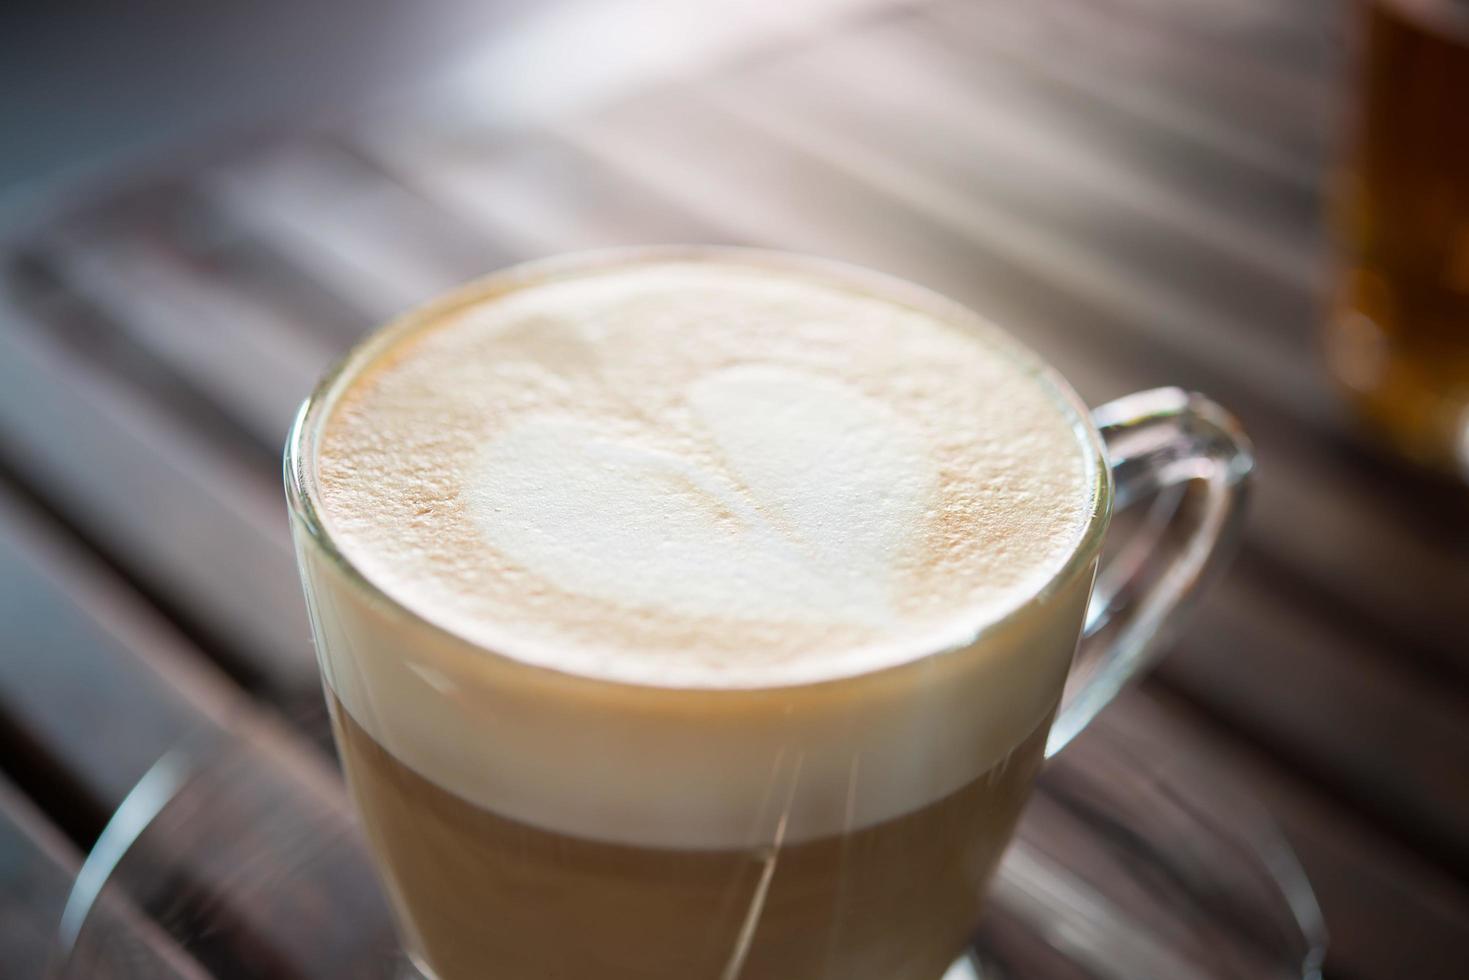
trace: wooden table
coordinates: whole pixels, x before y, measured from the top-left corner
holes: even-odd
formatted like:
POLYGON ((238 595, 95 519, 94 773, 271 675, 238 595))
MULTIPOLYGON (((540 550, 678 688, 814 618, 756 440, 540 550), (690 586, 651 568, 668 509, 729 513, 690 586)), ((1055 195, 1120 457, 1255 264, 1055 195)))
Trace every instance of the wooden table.
MULTIPOLYGON (((627 242, 706 241, 768 245, 853 259, 933 286, 992 316, 1052 361, 1094 402, 1165 382, 1198 388, 1234 408, 1258 443, 1260 482, 1236 565, 1158 674, 1111 709, 1112 720, 1232 792, 1256 795, 1277 817, 1313 880, 1333 936, 1329 976, 1358 979, 1459 976, 1469 929, 1469 504, 1464 491, 1416 476, 1363 447, 1324 384, 1315 345, 1326 277, 1320 221, 1346 8, 1329 0, 1032 0, 916 0, 859 5, 615 97, 532 118, 376 110, 355 123, 245 141, 119 185, 64 209, 5 249, 0 310, 0 960, 6 977, 40 976, 79 859, 138 779, 181 738, 226 728, 241 747, 238 799, 276 818, 331 829, 349 820, 328 745, 309 635, 286 531, 278 458, 289 418, 315 377, 350 343, 393 312, 466 278, 524 257, 627 242)), ((327 855, 319 893, 236 912, 243 929, 269 942, 254 976, 352 975, 345 944, 322 953, 319 909, 349 897, 361 922, 382 914, 360 865, 327 855)), ((206 976, 207 967, 134 907, 108 910, 140 951, 120 976, 206 976)), ((234 873, 221 860, 188 869, 190 886, 210 895, 234 873)))

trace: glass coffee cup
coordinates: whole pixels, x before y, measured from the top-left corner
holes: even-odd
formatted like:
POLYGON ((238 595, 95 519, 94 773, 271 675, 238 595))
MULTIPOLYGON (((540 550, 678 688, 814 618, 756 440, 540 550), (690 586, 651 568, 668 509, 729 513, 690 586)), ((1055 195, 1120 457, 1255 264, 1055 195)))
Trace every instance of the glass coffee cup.
POLYGON ((510 269, 406 315, 352 352, 303 406, 286 449, 286 479, 299 560, 343 766, 411 959, 426 977, 813 978, 937 980, 962 952, 1037 771, 1150 662, 1233 538, 1253 457, 1232 417, 1205 398, 1170 388, 1136 394, 1087 413, 1060 377, 975 314, 910 284, 828 262, 754 250, 669 247, 575 256, 510 269), (333 459, 329 426, 365 411, 354 397, 430 345, 499 315, 512 317, 399 388, 407 425, 368 419, 333 459), (430 559, 495 593, 498 615, 435 603, 403 549, 343 546, 359 517, 428 544, 430 559), (920 587, 948 588, 972 566, 895 559, 938 533, 990 577, 1024 564, 1001 598, 928 615, 920 587), (939 496, 952 489, 964 507, 993 490, 1033 519, 978 545, 939 496), (949 409, 987 398, 944 372, 973 353, 1008 395, 974 418, 949 409), (720 450, 696 468, 638 441, 683 426, 720 450), (1097 573, 1112 511, 1154 500, 1152 515, 1097 573), (927 459, 925 446, 969 446, 962 434, 981 423, 999 433, 996 459, 927 459), (1063 533, 1023 536, 1055 508, 1036 488, 1075 494, 1063 533), (1049 475, 1005 496, 1012 473, 1049 475), (898 579, 913 595, 883 607, 898 579), (897 418, 909 409, 922 416, 911 434, 897 418), (486 357, 501 375, 476 375, 486 357))

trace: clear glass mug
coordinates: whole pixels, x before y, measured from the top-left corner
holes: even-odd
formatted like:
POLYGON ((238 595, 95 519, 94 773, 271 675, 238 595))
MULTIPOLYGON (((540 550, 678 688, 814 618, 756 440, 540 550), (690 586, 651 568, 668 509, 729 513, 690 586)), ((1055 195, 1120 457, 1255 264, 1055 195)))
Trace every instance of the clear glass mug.
MULTIPOLYGON (((1089 414, 1055 371, 1035 368, 1070 412, 1095 484, 1090 520, 1063 568, 1019 608, 918 660, 838 681, 761 690, 695 691, 642 687, 557 673, 480 648, 411 612, 364 577, 336 547, 316 508, 315 455, 319 428, 339 390, 415 321, 412 313, 354 350, 304 404, 287 445, 285 475, 294 535, 340 755, 409 955, 423 975, 443 979, 595 976, 604 978, 934 980, 951 969, 973 930, 984 894, 1043 760, 1057 753, 1160 652, 1180 612, 1219 563, 1234 536, 1253 459, 1248 441, 1226 411, 1199 395, 1163 388, 1122 398, 1089 414), (1097 573, 1110 515, 1141 501, 1155 501, 1149 516, 1097 573), (984 665, 1023 656, 1026 666, 998 687, 974 683, 984 665), (485 761, 461 750, 465 744, 497 747, 492 772, 465 771, 485 761), (490 799, 465 799, 445 786, 486 785, 490 799), (893 800, 928 800, 920 808, 893 811, 893 800)), ((814 260, 740 249, 740 261, 799 267, 837 281, 873 284, 954 317, 954 304, 915 287, 814 260)), ((468 288, 488 292, 617 260, 618 252, 511 269, 468 288)), ((676 248, 665 253, 682 259, 729 256, 731 250, 676 248)))

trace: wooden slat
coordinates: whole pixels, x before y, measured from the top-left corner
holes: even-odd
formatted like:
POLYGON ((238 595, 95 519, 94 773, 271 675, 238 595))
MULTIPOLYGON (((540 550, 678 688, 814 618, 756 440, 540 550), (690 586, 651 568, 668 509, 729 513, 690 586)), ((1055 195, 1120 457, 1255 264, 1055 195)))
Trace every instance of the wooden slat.
POLYGON ((899 151, 907 167, 973 196, 991 199, 1011 210, 1037 214, 1066 241, 1113 259, 1113 253, 1146 251, 1157 278, 1194 296, 1204 292, 1227 314, 1239 317, 1246 331, 1263 334, 1284 315, 1307 323, 1314 314, 1303 308, 1320 269, 1316 210, 1301 207, 1293 225, 1277 214, 1266 224, 1254 215, 1223 208, 1200 193, 1193 172, 1172 175, 1167 156, 1144 157, 1133 144, 1092 138, 1083 115, 1071 103, 1051 97, 1030 77, 1000 64, 963 56, 934 32, 915 31, 910 20, 888 22, 764 64, 715 86, 750 116, 818 120, 822 128, 879 151, 899 151), (1272 303, 1262 313, 1236 304, 1262 300, 1272 303), (1161 252, 1155 243, 1164 237, 1180 254, 1161 252), (1263 294, 1241 298, 1238 291, 1263 294))
POLYGON ((1099 980, 1096 976, 1057 950, 1033 929, 999 909, 989 908, 976 937, 976 945, 985 955, 984 964, 999 976, 1007 978, 1040 978, 1047 980, 1099 980))
MULTIPOLYGON (((317 752, 255 709, 181 637, 147 609, 136 595, 73 548, 30 509, 0 494, 0 559, 7 584, 5 620, 26 625, 10 639, 10 653, 0 660, 0 721, 22 746, 41 753, 48 780, 76 787, 94 834, 154 762, 183 746, 204 746, 197 777, 179 784, 178 798, 151 823, 116 874, 117 881, 166 924, 175 924, 168 912, 183 894, 212 917, 197 954, 206 965, 229 964, 232 976, 306 978, 385 975, 392 939, 386 911, 352 824, 340 782, 317 752)), ((182 923, 197 930, 197 916, 182 923)))
POLYGON ((1273 746, 1295 766, 1366 812, 1374 814, 1469 879, 1469 782, 1464 766, 1469 756, 1469 699, 1462 693, 1399 668, 1372 639, 1310 611, 1310 605, 1245 560, 1235 567, 1201 608, 1176 649, 1159 669, 1164 680, 1259 742, 1273 746))
MULTIPOLYGON (((1187 91, 1148 74, 1148 60, 1140 54, 1140 32, 1127 29, 1105 13, 1078 5, 1052 10, 1049 4, 1015 6, 987 0, 980 3, 939 2, 918 8, 933 26, 971 59, 998 58, 1023 67, 1056 89, 1076 95, 1096 108, 1115 137, 1131 134, 1147 147, 1185 141, 1202 151, 1192 162, 1207 165, 1204 156, 1245 164, 1251 169, 1307 191, 1317 186, 1324 143, 1318 109, 1316 123, 1298 120, 1316 106, 1322 90, 1302 90, 1285 79, 1277 79, 1272 98, 1222 115, 1205 110, 1187 91), (1294 105, 1298 130, 1319 135, 1303 147, 1283 138, 1288 131, 1294 105), (1276 121, 1262 128, 1252 117, 1262 115, 1276 121)), ((1243 76, 1268 84, 1257 70, 1243 76)), ((1195 51, 1194 58, 1207 59, 1211 56, 1195 51)))
POLYGON ((1334 105, 1331 69, 1340 52, 1324 29, 1334 19, 1310 8, 1310 0, 1283 10, 1279 4, 1259 3, 1249 11, 1250 0, 1190 4, 1189 16, 1169 18, 1169 5, 1122 2, 1095 3, 1084 0, 1041 0, 1022 9, 982 0, 973 4, 935 3, 931 9, 933 18, 951 23, 966 17, 994 43, 1014 40, 1017 57, 1027 52, 1032 60, 1066 59, 1069 71, 1089 73, 1103 98, 1113 87, 1124 91, 1124 99, 1144 89, 1217 124, 1232 127, 1305 161, 1321 161, 1331 143, 1330 117, 1325 110, 1334 105))
POLYGON ((154 650, 166 649, 173 637, 145 620, 137 624, 119 596, 94 589, 99 598, 88 616, 77 615, 67 591, 79 583, 60 579, 38 561, 30 516, 0 496, 0 579, 7 583, 0 593, 0 619, 7 624, 6 655, 0 662, 0 710, 11 729, 22 733, 32 752, 26 763, 40 770, 67 772, 89 806, 86 821, 96 827, 166 750, 203 724, 224 722, 227 690, 200 665, 174 656, 178 670, 158 670, 154 650), (117 629, 132 629, 131 645, 117 638, 117 629), (79 651, 98 653, 89 660, 80 660, 79 651))
POLYGON ((1387 639, 1385 653, 1407 664, 1417 664, 1461 688, 1469 674, 1469 651, 1463 643, 1461 599, 1469 585, 1468 543, 1462 509, 1438 505, 1412 475, 1369 474, 1361 463, 1336 454, 1323 453, 1309 438, 1293 439, 1288 427, 1264 413, 1244 416, 1260 448, 1261 472, 1248 534, 1250 545, 1286 571, 1327 593, 1344 621, 1361 623, 1387 639))
POLYGON ((1140 759, 1162 771, 1183 771, 1213 783, 1219 796, 1243 795, 1257 797, 1280 824, 1297 853, 1319 899, 1331 938, 1328 975, 1374 980, 1411 976, 1449 979, 1461 975, 1460 939, 1469 929, 1469 888, 1356 818, 1335 801, 1317 794, 1269 759, 1241 745, 1227 730, 1219 729, 1172 697, 1153 688, 1127 693, 1097 719, 1100 730, 1135 747, 1140 759))
POLYGON ((75 946, 66 957, 59 942, 61 917, 82 861, 74 846, 9 782, 0 776, 0 963, 8 980, 207 980, 208 973, 172 940, 120 896, 109 892, 98 900, 87 926, 86 943, 75 946))
POLYGON ((539 132, 519 133, 512 139, 474 141, 449 135, 406 134, 388 127, 376 127, 359 134, 361 152, 450 215, 476 226, 521 258, 629 244, 708 240, 709 229, 657 193, 623 179, 569 145, 539 132))
POLYGON ((342 348, 319 337, 266 296, 248 294, 228 277, 228 270, 218 270, 179 250, 156 229, 138 223, 74 222, 47 237, 46 252, 66 288, 107 311, 114 322, 160 362, 208 391, 215 401, 253 440, 273 454, 279 451, 298 404, 342 348))
MULTIPOLYGON (((118 563, 187 620, 233 668, 288 696, 317 689, 316 670, 286 530, 285 507, 276 471, 251 465, 101 364, 84 362, 57 342, 54 322, 0 299, 0 461, 118 563)), ((73 316, 71 311, 57 311, 47 317, 73 316)))
MULTIPOLYGON (((223 282, 258 301, 272 306, 277 314, 305 328, 319 340, 336 349, 356 341, 376 323, 334 292, 288 255, 269 247, 198 181, 197 175, 173 180, 165 179, 66 216, 66 224, 105 221, 120 230, 134 229, 168 251, 187 258, 188 264, 213 281, 223 282)), ((224 165, 215 159, 214 168, 224 165)))
POLYGON ((51 753, 55 769, 72 773, 98 805, 95 817, 104 819, 160 756, 193 732, 224 726, 239 703, 240 691, 201 658, 129 588, 90 559, 33 508, 0 483, 0 558, 7 586, 3 594, 5 621, 17 625, 0 666, 0 707, 10 726, 51 753), (96 719, 96 728, 74 724, 76 718, 96 719), (98 738, 98 731, 130 736, 98 738))
POLYGON ((1235 60, 1254 68, 1267 67, 1277 72, 1295 72, 1307 79, 1318 79, 1328 72, 1338 52, 1333 47, 1341 21, 1353 5, 1342 0, 1303 0, 1285 5, 1269 0, 1193 0, 1187 3, 1161 2, 1157 0, 1053 0, 1066 15, 1079 17, 1088 27, 1103 16, 1125 33, 1147 33, 1210 57, 1235 60))
POLYGON ((1065 951, 1074 962, 1106 980, 1131 980, 1136 977, 1204 976, 1224 980, 1290 975, 1283 967, 1303 961, 1310 944, 1298 928, 1267 863, 1273 856, 1260 848, 1279 843, 1274 837, 1262 841, 1238 811, 1221 811, 1209 785, 1192 772, 1170 772, 1164 781, 1152 760, 1126 744, 1103 744, 1107 731, 1100 730, 1044 771, 994 886, 992 904, 1025 920, 1028 928, 1065 951))
POLYGON ((219 170, 206 178, 204 185, 235 221, 326 283, 342 301, 358 309, 370 323, 378 323, 449 288, 504 263, 504 252, 466 226, 457 224, 399 184, 387 179, 337 143, 309 142, 264 154, 219 170))

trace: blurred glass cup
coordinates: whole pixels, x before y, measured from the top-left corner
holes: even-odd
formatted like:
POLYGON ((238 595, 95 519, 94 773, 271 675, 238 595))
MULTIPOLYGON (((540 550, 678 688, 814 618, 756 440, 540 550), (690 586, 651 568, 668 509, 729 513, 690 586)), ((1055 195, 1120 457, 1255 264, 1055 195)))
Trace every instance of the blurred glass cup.
POLYGON ((1369 0, 1361 5, 1360 43, 1349 150, 1336 201, 1336 239, 1342 258, 1326 340, 1329 369, 1368 428, 1400 453, 1417 462, 1469 479, 1469 107, 1469 0, 1369 0))

